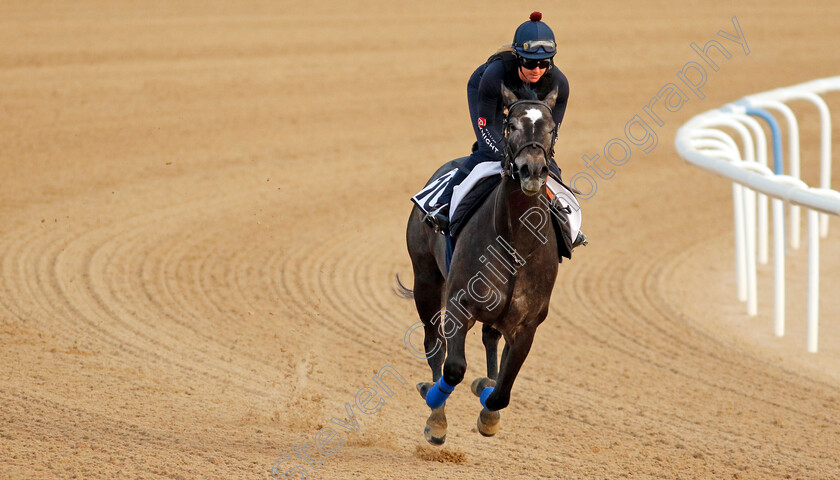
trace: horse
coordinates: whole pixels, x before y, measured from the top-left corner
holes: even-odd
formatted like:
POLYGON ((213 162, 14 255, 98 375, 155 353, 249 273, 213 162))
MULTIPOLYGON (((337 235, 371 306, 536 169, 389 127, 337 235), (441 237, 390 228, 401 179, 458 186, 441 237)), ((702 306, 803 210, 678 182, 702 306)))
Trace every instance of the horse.
MULTIPOLYGON (((538 197, 546 194, 549 159, 552 155, 555 127, 551 113, 557 98, 556 89, 540 101, 531 89, 515 93, 502 84, 502 100, 507 113, 504 123, 505 148, 501 182, 484 200, 458 235, 447 274, 445 238, 423 222, 423 212, 415 205, 410 215, 406 232, 406 240, 414 275, 413 290, 400 285, 408 298, 413 298, 425 332, 424 346, 433 381, 417 383, 417 390, 432 410, 423 432, 429 444, 442 445, 445 441, 447 426, 444 404, 454 388, 462 382, 466 371, 465 337, 476 321, 482 322, 482 340, 486 353, 487 376, 476 378, 470 389, 479 398, 482 408, 477 421, 478 431, 485 436, 495 435, 499 429, 500 411, 508 406, 513 383, 529 352, 537 328, 547 316, 551 294, 558 273, 559 255, 551 221, 541 222, 537 233, 533 221, 526 222, 522 219, 535 213, 548 218, 547 204, 538 197), (502 335, 506 341, 499 366, 497 350, 502 335)), ((447 170, 443 167, 430 178, 430 183, 447 170)))

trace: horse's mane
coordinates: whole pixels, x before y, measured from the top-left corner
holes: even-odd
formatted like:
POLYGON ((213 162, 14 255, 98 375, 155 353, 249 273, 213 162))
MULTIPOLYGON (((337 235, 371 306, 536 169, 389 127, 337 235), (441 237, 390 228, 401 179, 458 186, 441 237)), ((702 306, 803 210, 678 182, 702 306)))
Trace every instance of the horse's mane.
POLYGON ((524 84, 514 92, 519 100, 539 100, 537 92, 528 85, 524 84))

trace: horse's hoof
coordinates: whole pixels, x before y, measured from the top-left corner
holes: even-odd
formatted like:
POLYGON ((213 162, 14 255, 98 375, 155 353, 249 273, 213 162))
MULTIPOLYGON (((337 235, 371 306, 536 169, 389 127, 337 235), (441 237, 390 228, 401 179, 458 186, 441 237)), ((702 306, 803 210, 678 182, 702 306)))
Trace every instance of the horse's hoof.
POLYGON ((424 431, 425 439, 432 445, 438 446, 443 444, 445 441, 448 424, 447 424, 444 407, 433 409, 427 421, 424 431))
POLYGON ((483 408, 477 420, 477 428, 480 434, 486 437, 490 437, 495 435, 498 432, 500 419, 500 412, 496 411, 491 411, 485 408, 483 408))
POLYGON ((443 445, 445 441, 446 437, 445 433, 439 437, 434 436, 431 432, 432 431, 431 427, 427 426, 424 430, 424 435, 427 442, 432 445, 437 446, 443 445))
POLYGON ((421 382, 416 385, 416 388, 420 394, 425 401, 426 395, 429 390, 434 384, 435 383, 429 382, 421 382))
POLYGON ((484 389, 488 387, 495 387, 496 381, 487 377, 477 377, 472 383, 470 388, 472 392, 475 396, 479 397, 484 389))

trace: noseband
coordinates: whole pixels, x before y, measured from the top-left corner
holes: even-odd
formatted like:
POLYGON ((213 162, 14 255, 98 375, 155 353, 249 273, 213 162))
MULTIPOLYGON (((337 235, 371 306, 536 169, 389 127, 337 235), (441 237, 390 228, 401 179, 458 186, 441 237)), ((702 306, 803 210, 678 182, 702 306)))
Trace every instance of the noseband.
POLYGON ((553 157, 553 149, 557 131, 556 126, 553 131, 551 144, 548 148, 540 142, 536 141, 525 142, 514 151, 508 139, 510 131, 510 122, 509 120, 514 109, 520 105, 524 106, 528 105, 545 108, 551 116, 551 108, 544 101, 526 99, 524 100, 519 100, 510 105, 508 112, 503 121, 503 129, 506 146, 505 147, 505 153, 502 164, 503 171, 502 174, 514 179, 517 173, 513 167, 515 158, 525 149, 532 146, 535 146, 542 150, 545 162, 548 164, 549 158, 553 157))

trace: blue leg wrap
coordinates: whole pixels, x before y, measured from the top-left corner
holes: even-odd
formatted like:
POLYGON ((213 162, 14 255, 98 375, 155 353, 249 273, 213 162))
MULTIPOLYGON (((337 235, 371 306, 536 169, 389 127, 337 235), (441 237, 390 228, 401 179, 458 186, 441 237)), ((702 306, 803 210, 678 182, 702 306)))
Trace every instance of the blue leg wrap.
POLYGON ((490 394, 494 391, 494 387, 485 387, 487 388, 483 389, 480 395, 480 402, 484 408, 487 408, 485 403, 490 394))
POLYGON ((443 377, 440 378, 429 390, 426 395, 426 403, 430 408, 435 409, 443 406, 454 389, 454 387, 446 383, 443 377))

